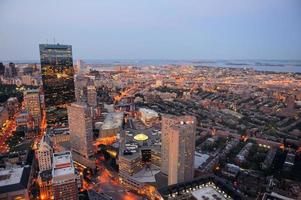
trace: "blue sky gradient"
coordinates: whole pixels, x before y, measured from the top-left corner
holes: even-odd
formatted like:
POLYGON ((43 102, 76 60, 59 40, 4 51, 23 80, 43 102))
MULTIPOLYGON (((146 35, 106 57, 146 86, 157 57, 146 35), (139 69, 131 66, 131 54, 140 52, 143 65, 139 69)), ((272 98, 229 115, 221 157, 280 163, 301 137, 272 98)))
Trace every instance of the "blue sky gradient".
POLYGON ((0 0, 0 60, 39 60, 39 54, 38 43, 53 43, 53 37, 58 42, 72 45, 74 58, 91 59, 289 59, 301 59, 301 0, 150 0, 41 0, 0 0))

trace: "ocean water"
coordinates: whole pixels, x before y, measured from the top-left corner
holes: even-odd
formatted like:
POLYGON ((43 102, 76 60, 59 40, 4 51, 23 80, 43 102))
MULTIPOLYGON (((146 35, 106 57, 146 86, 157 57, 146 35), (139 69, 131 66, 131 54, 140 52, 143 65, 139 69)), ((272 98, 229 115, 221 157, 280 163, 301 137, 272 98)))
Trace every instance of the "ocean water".
MULTIPOLYGON (((126 65, 130 65, 138 67, 141 66, 149 66, 153 65, 153 66, 176 65, 192 65, 201 67, 205 66, 206 67, 216 67, 239 68, 251 68, 258 71, 283 72, 297 73, 301 73, 301 60, 201 60, 203 59, 197 60, 179 60, 157 59, 97 59, 83 59, 84 63, 91 65, 93 68, 104 67, 110 67, 126 65)), ((27 61, 22 61, 6 61, 6 63, 10 62, 19 63, 38 63, 40 62, 35 60, 27 61)), ((76 64, 76 60, 74 60, 74 64, 76 64)))
POLYGON ((148 66, 155 65, 153 66, 168 65, 192 65, 202 67, 204 66, 209 67, 216 67, 239 68, 251 68, 255 70, 261 71, 282 72, 301 73, 301 60, 131 60, 127 59, 107 60, 96 59, 94 60, 83 60, 85 63, 93 65, 97 67, 130 65, 139 67, 140 66, 148 66))

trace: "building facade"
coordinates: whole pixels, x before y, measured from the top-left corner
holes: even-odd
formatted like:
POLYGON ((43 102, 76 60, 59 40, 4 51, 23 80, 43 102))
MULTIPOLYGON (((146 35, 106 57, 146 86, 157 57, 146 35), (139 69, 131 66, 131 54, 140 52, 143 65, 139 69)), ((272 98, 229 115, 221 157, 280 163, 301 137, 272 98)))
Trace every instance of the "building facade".
POLYGON ((47 136, 43 136, 40 143, 38 147, 37 154, 38 161, 39 167, 40 172, 47 170, 53 169, 52 168, 52 160, 53 150, 51 146, 51 142, 49 137, 47 136))
POLYGON ((24 99, 25 107, 29 113, 33 117, 35 125, 35 127, 38 127, 40 125, 42 117, 41 102, 40 96, 40 92, 37 88, 36 90, 28 90, 24 92, 24 99))
POLYGON ((196 123, 196 118, 192 116, 176 116, 166 115, 162 117, 162 129, 161 140, 162 144, 161 149, 161 172, 168 175, 168 184, 173 184, 178 182, 185 181, 192 179, 194 174, 194 159, 195 145, 196 123))
POLYGON ((87 102, 89 106, 96 107, 97 105, 97 95, 96 88, 94 84, 90 84, 92 85, 88 85, 87 88, 87 102))
POLYGON ((51 44, 40 44, 40 56, 41 64, 42 78, 46 110, 47 120, 47 124, 50 126, 67 122, 67 114, 66 107, 69 103, 74 102, 75 97, 74 90, 74 73, 72 55, 72 49, 71 45, 51 44))
POLYGON ((83 163, 85 159, 88 163, 90 159, 91 161, 94 155, 92 141, 93 143, 93 130, 91 114, 89 109, 85 103, 72 103, 68 108, 68 116, 70 136, 71 147, 73 155, 74 160, 81 163, 82 164, 87 165, 87 163, 83 163))
POLYGON ((78 198, 78 194, 77 177, 73 163, 72 157, 70 151, 65 151, 67 152, 54 153, 53 158, 52 179, 53 196, 55 200, 77 200, 78 198))

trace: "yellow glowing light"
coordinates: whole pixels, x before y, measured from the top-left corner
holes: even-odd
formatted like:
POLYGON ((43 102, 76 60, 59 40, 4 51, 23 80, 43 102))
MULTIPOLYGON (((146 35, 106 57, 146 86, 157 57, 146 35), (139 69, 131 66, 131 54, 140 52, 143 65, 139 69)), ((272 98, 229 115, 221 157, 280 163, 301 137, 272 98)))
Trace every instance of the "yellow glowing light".
POLYGON ((148 139, 148 136, 142 133, 135 135, 134 138, 135 140, 140 141, 144 141, 148 139))

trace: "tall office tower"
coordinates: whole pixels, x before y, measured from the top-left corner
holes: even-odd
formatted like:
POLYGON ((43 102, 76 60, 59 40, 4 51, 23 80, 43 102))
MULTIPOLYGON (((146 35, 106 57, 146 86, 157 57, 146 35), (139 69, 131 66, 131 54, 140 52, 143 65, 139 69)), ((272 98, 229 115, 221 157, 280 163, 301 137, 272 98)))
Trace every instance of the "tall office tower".
POLYGON ((72 49, 71 45, 51 44, 39 44, 40 51, 40 55, 42 76, 45 104, 46 108, 47 124, 51 126, 55 124, 63 123, 67 122, 67 114, 66 107, 68 103, 74 102, 75 98, 74 93, 74 73, 72 55, 72 49))
POLYGON ((162 144, 161 151, 162 158, 161 169, 162 172, 168 175, 168 180, 169 184, 175 183, 188 180, 193 178, 194 172, 194 157, 195 145, 196 123, 196 118, 192 116, 178 116, 164 115, 162 118, 162 131, 161 140, 162 144))
POLYGON ((97 106, 97 95, 96 88, 94 84, 93 80, 89 80, 88 84, 87 85, 87 103, 88 105, 93 107, 97 106))
POLYGON ((40 91, 37 89, 33 89, 35 90, 28 90, 24 91, 24 99, 25 107, 27 110, 32 116, 34 120, 35 127, 39 127, 39 126, 41 122, 42 115, 41 108, 41 102, 40 91))
POLYGON ((93 131, 91 114, 86 104, 81 102, 73 103, 68 107, 68 116, 70 135, 70 139, 72 152, 74 160, 86 166, 93 168, 96 167, 91 163, 93 156, 93 144, 92 146, 93 138, 93 131))
POLYGON ((65 152, 55 153, 54 152, 53 157, 52 179, 53 195, 55 200, 78 200, 78 192, 77 181, 77 177, 73 163, 73 162, 70 150, 65 152))
POLYGON ((9 63, 9 67, 11 72, 11 77, 13 77, 17 76, 17 71, 16 67, 14 63, 9 63))
POLYGON ((3 63, 1 61, 0 64, 0 76, 4 76, 5 72, 5 67, 3 63))
POLYGON ((43 136, 39 144, 37 152, 37 156, 39 167, 40 172, 52 169, 52 159, 53 151, 50 139, 48 136, 43 136))
POLYGON ((195 119, 188 119, 191 121, 181 121, 180 124, 176 124, 171 127, 171 131, 169 133, 169 141, 173 141, 169 143, 168 178, 168 184, 170 185, 191 180, 193 179, 194 175, 194 164, 195 144, 195 140, 196 128, 195 124, 196 120, 195 119))

